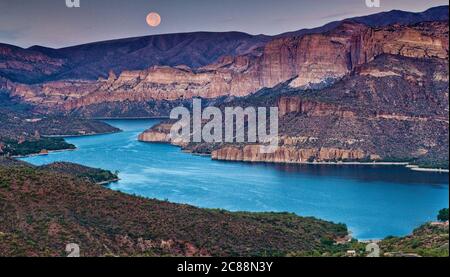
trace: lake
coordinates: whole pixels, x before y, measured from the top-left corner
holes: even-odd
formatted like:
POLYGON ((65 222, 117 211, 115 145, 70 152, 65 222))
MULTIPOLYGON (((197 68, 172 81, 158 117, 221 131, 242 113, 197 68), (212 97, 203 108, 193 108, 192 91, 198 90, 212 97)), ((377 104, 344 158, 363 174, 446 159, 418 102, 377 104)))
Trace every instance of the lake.
POLYGON ((234 211, 258 211, 292 212, 302 216, 312 216, 323 219, 347 224, 353 236, 359 239, 379 239, 389 235, 402 236, 411 233, 413 229, 428 221, 435 220, 438 211, 449 206, 448 173, 416 172, 400 166, 314 165, 286 165, 241 163, 214 161, 207 157, 183 153, 179 148, 169 145, 137 142, 137 135, 158 122, 158 120, 146 120, 107 120, 106 122, 123 130, 123 132, 115 134, 68 138, 67 142, 77 145, 78 150, 53 153, 46 156, 37 156, 22 159, 33 164, 40 165, 58 161, 65 161, 119 172, 120 181, 110 185, 111 189, 138 195, 208 208, 218 208, 234 211))

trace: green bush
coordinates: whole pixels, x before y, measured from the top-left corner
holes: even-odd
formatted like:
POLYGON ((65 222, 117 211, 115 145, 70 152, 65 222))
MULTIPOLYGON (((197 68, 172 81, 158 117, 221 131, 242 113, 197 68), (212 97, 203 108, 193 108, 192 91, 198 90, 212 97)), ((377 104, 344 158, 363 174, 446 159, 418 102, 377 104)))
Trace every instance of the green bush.
POLYGON ((444 222, 449 220, 449 209, 448 208, 440 210, 438 215, 437 218, 439 221, 444 222))

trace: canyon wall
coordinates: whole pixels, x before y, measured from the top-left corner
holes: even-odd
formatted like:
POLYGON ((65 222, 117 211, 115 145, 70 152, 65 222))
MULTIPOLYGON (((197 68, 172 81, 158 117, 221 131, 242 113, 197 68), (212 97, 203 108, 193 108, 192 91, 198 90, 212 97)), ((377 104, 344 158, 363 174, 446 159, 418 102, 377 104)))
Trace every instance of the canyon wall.
POLYGON ((237 57, 225 56, 216 63, 195 69, 184 66, 169 67, 163 66, 155 66, 145 70, 125 71, 118 76, 111 72, 109 78, 96 81, 61 81, 32 86, 19 85, 12 91, 12 95, 34 104, 58 107, 68 111, 105 102, 111 102, 189 99, 193 97, 214 98, 221 96, 245 96, 265 87, 272 87, 280 83, 293 78, 290 86, 299 88, 315 86, 335 81, 347 75, 363 64, 382 54, 391 54, 414 58, 448 58, 448 25, 443 22, 433 22, 423 23, 412 26, 390 26, 378 29, 374 29, 361 24, 344 22, 332 31, 321 34, 312 34, 296 37, 279 38, 267 43, 263 50, 237 57))
POLYGON ((273 153, 261 153, 259 145, 248 145, 241 148, 231 146, 212 151, 211 158, 217 160, 235 161, 254 162, 289 163, 327 162, 345 161, 349 162, 354 161, 368 160, 375 161, 380 158, 375 155, 370 155, 359 149, 354 150, 331 148, 321 148, 299 149, 295 147, 285 146, 281 146, 273 153))
POLYGON ((354 117, 355 113, 351 110, 347 110, 337 104, 326 103, 312 100, 304 99, 300 97, 281 97, 278 101, 279 116, 283 116, 290 113, 298 113, 307 115, 312 116, 338 116, 343 118, 347 118, 354 117))

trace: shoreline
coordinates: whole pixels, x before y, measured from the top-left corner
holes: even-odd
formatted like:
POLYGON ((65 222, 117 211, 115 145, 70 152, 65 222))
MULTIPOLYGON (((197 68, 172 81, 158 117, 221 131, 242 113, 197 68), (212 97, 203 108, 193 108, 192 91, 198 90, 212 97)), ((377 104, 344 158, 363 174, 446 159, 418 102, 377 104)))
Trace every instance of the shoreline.
POLYGON ((84 137, 88 137, 100 135, 107 135, 119 133, 124 131, 119 129, 118 131, 107 132, 99 133, 86 134, 70 135, 42 135, 42 137, 49 138, 67 138, 84 137))
MULTIPOLYGON (((215 159, 216 161, 233 162, 255 163, 270 164, 279 164, 296 165, 294 164, 301 165, 332 165, 336 166, 343 165, 352 165, 373 166, 402 166, 410 170, 420 172, 450 173, 448 169, 434 168, 425 168, 405 162, 281 162, 259 161, 229 160, 225 160, 215 159)), ((190 153, 189 151, 184 153, 190 153)), ((209 153, 208 156, 212 156, 209 153)))
MULTIPOLYGON (((433 168, 425 168, 405 162, 280 162, 258 161, 232 160, 210 159, 215 161, 230 162, 236 162, 260 164, 272 164, 301 165, 351 165, 374 166, 402 166, 410 170, 418 172, 439 173, 449 173, 449 169, 433 168)), ((189 150, 184 149, 180 146, 164 141, 146 141, 137 139, 138 141, 144 143, 167 144, 181 149, 181 152, 187 154, 204 157, 211 157, 211 154, 200 153, 196 153, 189 150)))
MULTIPOLYGON (((49 138, 67 138, 86 137, 90 137, 100 135, 107 135, 119 133, 124 131, 120 130, 113 132, 97 133, 93 134, 75 135, 42 135, 42 137, 49 138)), ((69 151, 74 151, 78 149, 76 146, 74 149, 65 149, 51 150, 47 150, 47 153, 36 153, 25 155, 21 155, 11 156, 11 158, 18 158, 18 159, 34 157, 39 156, 45 156, 54 153, 69 151)))
POLYGON ((88 118, 88 119, 95 120, 133 120, 150 119, 170 119, 170 117, 168 116, 161 116, 159 117, 101 117, 95 118, 97 117, 92 118, 88 118))
MULTIPOLYGON (((449 169, 435 168, 425 168, 405 162, 281 162, 259 161, 230 160, 210 159, 213 160, 227 162, 259 163, 264 164, 283 164, 296 165, 294 164, 303 165, 351 165, 374 166, 403 166, 409 170, 418 172, 439 173, 445 174, 450 172, 449 169)), ((182 153, 193 155, 196 156, 209 157, 213 156, 211 154, 201 153, 196 153, 189 150, 184 150, 181 146, 172 144, 172 143, 164 141, 159 142, 155 141, 146 141, 137 139, 137 141, 144 143, 167 144, 176 147, 180 148, 182 153)), ((82 137, 87 137, 101 135, 108 135, 122 132, 124 131, 120 130, 116 132, 96 133, 97 134, 74 135, 63 135, 47 136, 43 135, 43 137, 57 137, 61 138, 82 137)), ((52 150, 47 153, 37 153, 28 155, 20 156, 10 156, 13 158, 25 158, 37 156, 44 156, 53 153, 68 151, 74 151, 78 149, 76 148, 74 149, 70 149, 52 150)))
MULTIPOLYGON (((343 165, 350 165, 373 166, 402 166, 412 171, 423 172, 445 173, 449 173, 449 169, 431 168, 425 168, 405 162, 279 162, 261 161, 257 161, 223 160, 215 159, 216 161, 235 162, 254 163, 271 164, 302 165, 332 165, 336 166, 343 165)), ((209 153, 208 156, 212 156, 209 153)))
POLYGON ((107 186, 112 183, 113 183, 117 182, 121 180, 120 178, 117 178, 109 180, 96 183, 95 183, 96 185, 107 186))
POLYGON ((29 158, 39 156, 46 156, 53 153, 63 152, 70 151, 75 151, 78 149, 76 148, 72 149, 68 149, 52 150, 48 150, 47 153, 36 153, 32 154, 24 155, 11 156, 11 158, 18 159, 29 158))
POLYGON ((426 168, 420 167, 416 165, 408 165, 406 167, 413 171, 424 172, 430 172, 445 173, 449 173, 449 169, 433 168, 426 168))

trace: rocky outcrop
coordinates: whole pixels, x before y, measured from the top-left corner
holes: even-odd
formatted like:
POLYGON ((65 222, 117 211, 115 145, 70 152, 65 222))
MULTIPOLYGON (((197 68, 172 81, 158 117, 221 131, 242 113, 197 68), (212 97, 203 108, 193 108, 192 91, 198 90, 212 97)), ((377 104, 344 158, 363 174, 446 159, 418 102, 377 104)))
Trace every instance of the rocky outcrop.
POLYGON ((183 139, 172 139, 170 132, 171 132, 172 123, 170 122, 166 123, 158 124, 149 129, 142 133, 138 136, 138 140, 142 142, 162 143, 166 143, 181 147, 185 147, 189 144, 187 142, 182 140, 183 139))
POLYGON ((153 131, 148 131, 143 133, 142 133, 138 136, 138 140, 144 142, 151 142, 170 143, 171 141, 170 136, 164 133, 153 131))
POLYGON ((58 110, 63 108, 65 103, 76 100, 95 92, 98 87, 98 82, 78 80, 74 81, 69 80, 67 81, 60 81, 50 82, 38 85, 28 85, 16 83, 9 85, 10 96, 24 100, 31 104, 38 105, 44 108, 52 107, 54 109, 58 110))
POLYGON ((150 142, 167 143, 171 143, 170 130, 171 126, 173 125, 167 123, 165 124, 160 124, 142 133, 138 136, 138 140, 144 142, 150 142))
POLYGON ((267 45, 263 57, 262 66, 263 86, 271 87, 295 76, 299 76, 291 85, 295 87, 307 86, 324 82, 328 79, 339 79, 350 72, 360 65, 368 62, 382 54, 392 54, 416 58, 435 58, 448 59, 448 24, 441 22, 425 23, 414 26, 391 26, 379 29, 373 29, 360 24, 344 23, 329 33, 321 34, 316 34, 276 40, 267 45))
MULTIPOLYGON (((312 148, 300 148, 299 145, 304 144, 309 141, 318 140, 315 138, 282 136, 281 144, 274 153, 262 153, 259 145, 246 145, 236 146, 230 145, 222 146, 218 146, 210 152, 212 159, 217 160, 255 162, 290 163, 328 162, 335 162, 344 161, 348 162, 355 161, 377 161, 381 159, 377 154, 369 154, 360 149, 342 149, 330 147, 312 148)), ((138 140, 143 142, 160 143, 168 143, 182 147, 186 150, 197 152, 201 151, 203 147, 195 144, 172 140, 170 134, 171 122, 167 122, 156 125, 138 136, 138 140)))
POLYGON ((274 153, 260 153, 260 145, 248 145, 242 148, 234 147, 226 147, 212 151, 212 159, 219 160, 234 161, 257 162, 288 163, 297 163, 320 162, 353 161, 370 160, 374 161, 378 160, 375 155, 369 155, 358 149, 353 150, 332 148, 322 148, 300 149, 294 147, 284 146, 279 147, 274 153))
POLYGON ((303 99, 300 97, 281 97, 278 102, 279 116, 283 116, 289 113, 298 113, 310 116, 337 116, 342 118, 346 118, 355 117, 355 113, 340 106, 336 104, 327 103, 311 100, 303 99))

